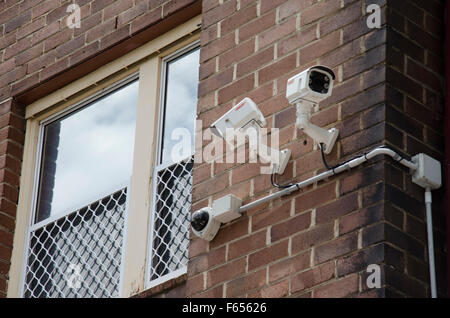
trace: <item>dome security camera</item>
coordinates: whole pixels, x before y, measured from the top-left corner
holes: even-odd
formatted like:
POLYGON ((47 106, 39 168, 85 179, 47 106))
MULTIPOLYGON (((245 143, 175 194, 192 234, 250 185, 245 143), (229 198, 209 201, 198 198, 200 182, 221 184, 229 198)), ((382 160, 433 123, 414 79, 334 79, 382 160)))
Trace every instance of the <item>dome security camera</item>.
POLYGON ((210 241, 214 238, 219 230, 221 224, 222 223, 215 219, 212 212, 212 208, 206 207, 193 213, 191 220, 191 224, 193 233, 199 237, 205 240, 210 241))
POLYGON ((191 225, 193 233, 197 236, 205 240, 210 241, 214 239, 219 230, 222 223, 228 223, 241 217, 243 215, 238 211, 242 204, 241 200, 233 195, 229 194, 213 202, 212 207, 205 207, 194 212, 191 217, 191 225))

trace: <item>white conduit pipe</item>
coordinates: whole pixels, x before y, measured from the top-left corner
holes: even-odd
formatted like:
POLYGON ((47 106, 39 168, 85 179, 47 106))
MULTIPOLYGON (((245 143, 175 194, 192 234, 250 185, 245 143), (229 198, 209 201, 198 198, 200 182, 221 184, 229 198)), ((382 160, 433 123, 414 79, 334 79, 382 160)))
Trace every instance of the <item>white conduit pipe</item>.
POLYGON ((328 170, 318 175, 304 181, 294 184, 287 188, 267 196, 247 204, 240 207, 238 212, 242 213, 252 208, 274 199, 287 195, 320 181, 358 166, 372 158, 378 155, 387 155, 409 168, 415 170, 417 169, 417 165, 412 162, 402 158, 401 156, 391 149, 383 147, 378 147, 367 154, 356 158, 331 170, 328 170))
MULTIPOLYGON (((287 195, 337 174, 358 166, 372 158, 379 155, 387 155, 413 171, 417 170, 417 164, 414 163, 403 158, 396 152, 388 148, 382 147, 378 147, 366 154, 356 158, 331 170, 328 170, 318 175, 311 178, 292 185, 292 186, 242 206, 239 208, 239 212, 242 213, 252 208, 274 199, 287 195)), ((427 222, 428 244, 429 264, 431 295, 433 299, 437 297, 436 284, 435 261, 434 256, 434 245, 432 223, 432 200, 431 191, 428 187, 425 192, 426 214, 427 222)))
POLYGON ((426 188, 425 194, 426 214, 427 226, 428 246, 429 266, 430 280, 431 294, 432 298, 437 298, 436 277, 435 267, 434 246, 433 230, 432 215, 432 196, 430 188, 426 188))

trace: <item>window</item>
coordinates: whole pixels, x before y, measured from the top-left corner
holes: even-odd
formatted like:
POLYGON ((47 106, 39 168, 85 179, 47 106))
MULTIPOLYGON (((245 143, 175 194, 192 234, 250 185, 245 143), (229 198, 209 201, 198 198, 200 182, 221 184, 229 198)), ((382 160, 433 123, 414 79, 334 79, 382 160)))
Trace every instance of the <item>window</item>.
POLYGON ((162 85, 161 111, 159 121, 157 163, 154 174, 153 195, 153 207, 151 217, 151 241, 149 272, 149 286, 153 286, 161 282, 186 271, 189 239, 191 196, 193 183, 192 178, 196 111, 199 61, 199 48, 183 50, 163 60, 162 85), (184 144, 177 153, 177 131, 184 133, 188 140, 184 144))
POLYGON ((189 222, 192 181, 194 127, 196 115, 199 57, 199 45, 201 16, 188 21, 101 68, 26 107, 27 122, 22 173, 8 292, 8 297, 127 297, 186 272, 189 240, 189 222), (178 143, 173 132, 181 129, 189 134, 189 146, 174 156, 172 150, 178 143))
POLYGON ((134 80, 90 103, 82 103, 76 107, 42 122, 40 126, 40 168, 37 177, 37 190, 34 223, 29 229, 29 234, 25 274, 24 297, 111 297, 118 296, 125 220, 127 211, 127 190, 131 174, 138 91, 138 80, 134 80))

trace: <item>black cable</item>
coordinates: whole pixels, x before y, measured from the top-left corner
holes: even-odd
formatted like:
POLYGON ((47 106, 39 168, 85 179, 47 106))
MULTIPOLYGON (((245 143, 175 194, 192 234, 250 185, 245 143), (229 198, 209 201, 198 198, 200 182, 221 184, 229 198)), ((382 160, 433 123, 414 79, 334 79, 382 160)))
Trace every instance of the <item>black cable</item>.
MULTIPOLYGON (((334 172, 334 170, 340 166, 347 164, 349 162, 362 156, 364 156, 366 160, 368 160, 367 155, 369 153, 365 153, 359 156, 355 156, 348 160, 344 162, 334 166, 331 166, 327 163, 326 158, 324 151, 324 147, 323 143, 320 143, 319 145, 321 150, 322 160, 324 165, 327 169, 328 170, 333 170, 333 174, 334 172)), ((396 162, 400 162, 404 160, 406 159, 400 155, 397 153, 397 155, 401 158, 396 162)), ((378 148, 384 148, 389 149, 389 148, 385 146, 381 146, 378 148)))
POLYGON ((272 186, 273 186, 280 189, 285 189, 290 187, 294 185, 294 184, 290 183, 292 184, 286 185, 280 185, 276 183, 275 178, 275 173, 272 173, 271 176, 271 182, 272 186))
POLYGON ((325 154, 324 151, 324 147, 323 143, 320 143, 319 145, 321 150, 322 160, 322 161, 324 165, 327 169, 328 170, 334 170, 337 166, 330 167, 326 160, 325 154))

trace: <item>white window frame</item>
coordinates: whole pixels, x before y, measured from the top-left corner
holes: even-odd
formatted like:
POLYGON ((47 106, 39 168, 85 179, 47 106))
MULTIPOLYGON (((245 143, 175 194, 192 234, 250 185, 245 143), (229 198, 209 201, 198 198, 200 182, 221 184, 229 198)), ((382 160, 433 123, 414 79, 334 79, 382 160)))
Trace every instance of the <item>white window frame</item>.
POLYGON ((7 297, 21 297, 23 290, 23 273, 26 249, 28 242, 28 231, 34 215, 34 182, 30 182, 36 179, 38 156, 40 123, 63 111, 68 111, 72 106, 93 98, 134 74, 139 73, 139 92, 135 139, 135 148, 133 158, 133 171, 127 196, 128 209, 124 240, 125 249, 122 255, 124 259, 122 263, 123 269, 121 276, 120 297, 129 297, 147 289, 146 282, 150 213, 155 154, 157 140, 158 110, 160 103, 160 84, 162 59, 200 39, 201 16, 197 16, 112 62, 29 105, 25 108, 26 131, 16 224, 9 276, 7 297))
MULTIPOLYGON (((26 241, 26 247, 22 264, 22 270, 20 286, 20 297, 24 297, 25 291, 25 281, 29 256, 28 252, 30 243, 30 236, 31 232, 44 227, 73 213, 97 201, 102 198, 112 194, 121 189, 126 188, 128 192, 130 188, 130 180, 125 180, 119 184, 113 186, 109 189, 94 197, 85 198, 84 200, 69 208, 63 213, 59 213, 36 223, 38 196, 39 198, 39 184, 42 171, 42 163, 45 127, 49 124, 58 120, 94 103, 98 100, 107 95, 116 91, 130 83, 139 79, 139 73, 135 73, 130 76, 118 81, 95 94, 48 117, 40 121, 39 126, 35 170, 33 185, 32 201, 26 241)), ((124 218, 123 240, 122 244, 119 286, 119 298, 122 294, 125 249, 125 244, 127 232, 127 225, 129 202, 129 197, 127 193, 126 208, 124 218)))
POLYGON ((188 160, 194 156, 194 151, 186 158, 183 159, 178 162, 161 164, 162 155, 163 135, 164 122, 166 107, 166 96, 168 68, 168 64, 172 61, 200 47, 200 41, 198 40, 163 58, 162 61, 161 75, 160 80, 161 86, 159 96, 159 107, 156 150, 152 186, 152 205, 149 228, 149 242, 147 254, 148 256, 146 269, 146 288, 151 288, 158 285, 187 273, 187 264, 176 270, 156 279, 152 280, 150 276, 151 272, 153 253, 154 229, 154 221, 156 210, 156 200, 158 188, 157 177, 159 172, 179 163, 188 160))

